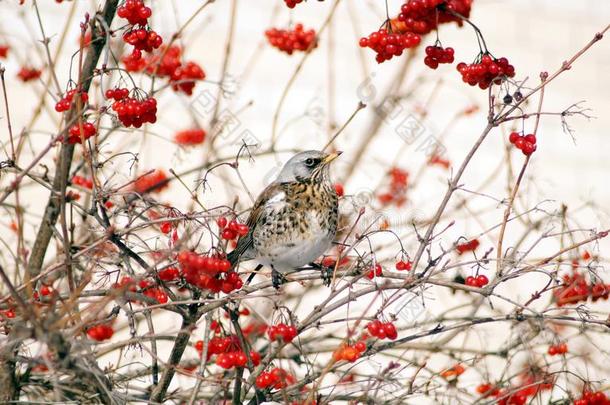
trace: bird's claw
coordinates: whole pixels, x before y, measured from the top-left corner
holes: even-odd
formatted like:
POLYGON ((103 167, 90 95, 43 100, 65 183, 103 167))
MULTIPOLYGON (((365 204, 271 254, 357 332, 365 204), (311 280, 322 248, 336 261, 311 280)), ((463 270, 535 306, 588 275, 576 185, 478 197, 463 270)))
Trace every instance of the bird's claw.
POLYGON ((321 264, 316 263, 312 263, 309 265, 313 268, 319 269, 320 271, 321 280, 326 287, 329 287, 332 280, 332 278, 334 270, 332 267, 328 267, 321 264))
POLYGON ((274 269, 272 269, 272 286, 278 291, 280 287, 285 281, 286 283, 286 279, 281 273, 274 269))

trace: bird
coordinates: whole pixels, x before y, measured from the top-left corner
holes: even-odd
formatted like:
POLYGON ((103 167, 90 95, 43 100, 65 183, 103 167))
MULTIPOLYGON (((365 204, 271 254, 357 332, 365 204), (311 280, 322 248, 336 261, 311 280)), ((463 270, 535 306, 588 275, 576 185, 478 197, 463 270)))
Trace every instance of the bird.
POLYGON ((235 248, 227 256, 232 268, 244 261, 255 260, 259 263, 255 271, 265 266, 270 267, 272 271, 272 284, 277 290, 284 279, 282 274, 307 265, 324 270, 321 266, 312 263, 330 247, 336 235, 338 218, 338 197, 330 177, 330 165, 342 152, 325 153, 317 150, 308 150, 295 155, 287 161, 274 181, 265 188, 256 199, 247 219, 248 233, 239 239, 235 248))

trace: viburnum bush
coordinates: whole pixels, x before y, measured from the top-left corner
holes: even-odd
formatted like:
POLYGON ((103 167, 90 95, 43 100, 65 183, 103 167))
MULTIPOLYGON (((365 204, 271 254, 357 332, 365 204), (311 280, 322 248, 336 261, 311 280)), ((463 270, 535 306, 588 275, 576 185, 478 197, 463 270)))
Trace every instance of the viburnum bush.
MULTIPOLYGON (((596 61, 583 56, 596 51, 609 26, 591 29, 589 40, 557 57, 552 67, 512 55, 515 44, 537 54, 536 42, 509 37, 497 23, 498 36, 479 28, 485 23, 474 0, 404 0, 373 2, 279 0, 259 2, 115 0, 1 2, 0 69, 2 84, 0 183, 0 403, 353 404, 361 403, 600 404, 610 404, 608 349, 610 277, 607 273, 609 217, 603 202, 558 199, 559 190, 573 193, 566 179, 554 178, 561 186, 544 192, 541 161, 553 160, 554 146, 573 147, 573 120, 592 117, 579 101, 590 96, 575 84, 570 92, 573 104, 558 111, 552 87, 596 61), (249 260, 233 267, 227 256, 256 225, 247 219, 254 200, 292 154, 309 149, 346 152, 332 166, 332 185, 339 199, 339 229, 332 248, 310 265, 286 274, 279 289, 273 288, 270 269, 249 260)), ((592 167, 578 167, 580 179, 592 167)))

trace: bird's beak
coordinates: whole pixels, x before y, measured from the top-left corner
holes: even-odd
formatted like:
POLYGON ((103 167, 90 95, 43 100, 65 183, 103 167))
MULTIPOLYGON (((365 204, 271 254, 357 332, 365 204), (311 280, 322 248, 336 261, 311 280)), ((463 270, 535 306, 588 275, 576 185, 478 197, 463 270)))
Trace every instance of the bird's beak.
POLYGON ((326 156, 323 160, 323 162, 325 165, 330 163, 338 157, 344 152, 341 151, 336 151, 338 152, 331 153, 326 156))

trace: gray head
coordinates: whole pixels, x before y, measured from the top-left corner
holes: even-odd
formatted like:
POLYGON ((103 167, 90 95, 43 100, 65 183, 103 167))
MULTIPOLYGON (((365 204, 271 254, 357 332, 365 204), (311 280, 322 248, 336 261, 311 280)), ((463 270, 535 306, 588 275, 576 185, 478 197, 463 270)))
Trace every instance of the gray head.
POLYGON ((283 167, 275 182, 285 182, 302 181, 317 178, 321 181, 329 181, 329 164, 343 152, 326 153, 314 150, 309 150, 294 155, 283 167))

